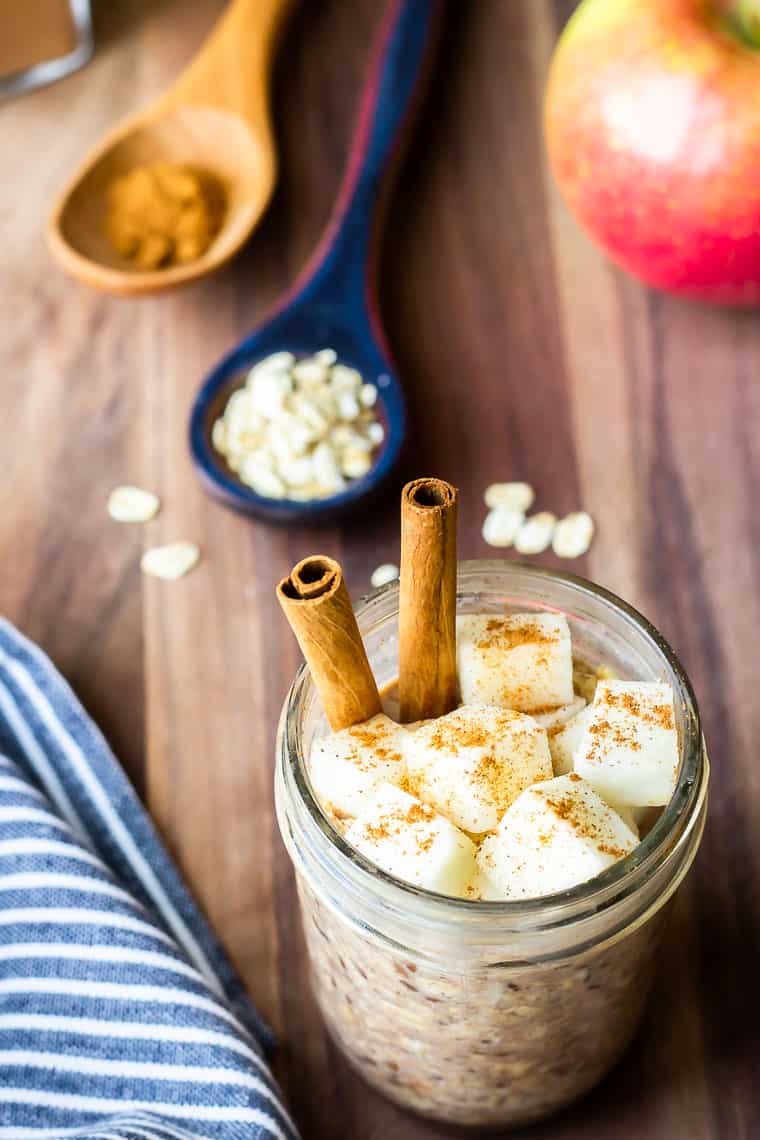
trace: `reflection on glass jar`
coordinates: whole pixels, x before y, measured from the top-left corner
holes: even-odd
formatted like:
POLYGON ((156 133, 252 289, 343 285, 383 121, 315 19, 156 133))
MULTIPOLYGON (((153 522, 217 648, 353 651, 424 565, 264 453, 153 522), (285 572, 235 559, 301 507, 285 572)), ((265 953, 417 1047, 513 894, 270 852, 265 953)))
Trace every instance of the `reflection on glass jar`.
MULTIPOLYGON (((515 563, 475 562, 460 565, 458 612, 553 610, 567 615, 578 656, 592 663, 609 665, 621 677, 669 682, 675 693, 681 756, 678 786, 670 804, 634 852, 592 881, 552 897, 514 902, 480 902, 436 896, 407 885, 374 868, 335 832, 313 796, 304 762, 314 737, 326 730, 313 686, 302 669, 282 710, 275 790, 280 828, 295 867, 314 987, 325 1021, 348 1058, 370 1083, 404 1106, 445 1122, 486 1127, 515 1125, 545 1117, 593 1087, 621 1055, 637 1027, 651 983, 668 903, 694 858, 704 826, 708 770, 692 688, 671 649, 647 622, 613 595, 582 580, 515 563)), ((358 607, 358 620, 379 685, 393 681, 396 670, 398 583, 383 588, 358 607)))

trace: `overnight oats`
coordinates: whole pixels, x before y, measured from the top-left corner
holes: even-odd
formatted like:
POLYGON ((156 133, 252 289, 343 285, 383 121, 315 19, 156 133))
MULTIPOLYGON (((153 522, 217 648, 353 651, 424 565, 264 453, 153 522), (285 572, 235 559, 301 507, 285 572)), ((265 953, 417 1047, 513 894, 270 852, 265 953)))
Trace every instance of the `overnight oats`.
POLYGON ((668 903, 694 858, 703 829, 708 771, 693 692, 671 649, 643 618, 614 596, 584 580, 510 562, 462 562, 456 576, 453 490, 430 479, 402 503, 402 577, 362 602, 354 619, 339 567, 328 558, 306 559, 280 586, 280 599, 307 658, 282 711, 276 779, 278 821, 296 872, 315 993, 330 1032, 365 1079, 401 1105, 442 1122, 482 1127, 511 1127, 547 1116, 592 1088, 618 1059, 636 1030, 651 983, 668 903))

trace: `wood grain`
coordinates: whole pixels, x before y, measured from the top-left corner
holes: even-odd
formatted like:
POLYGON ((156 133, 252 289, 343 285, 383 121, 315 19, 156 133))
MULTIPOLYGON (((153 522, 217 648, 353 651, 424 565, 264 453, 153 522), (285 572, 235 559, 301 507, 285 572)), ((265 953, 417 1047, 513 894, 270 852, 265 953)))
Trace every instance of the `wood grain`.
MULTIPOLYGON (((382 11, 375 0, 304 2, 293 17, 279 61, 275 105, 284 172, 272 208, 244 255, 218 276, 174 296, 129 302, 93 295, 53 269, 41 243, 44 218, 58 184, 105 127, 152 96, 174 76, 221 12, 223 0, 165 0, 161 5, 115 0, 101 7, 97 58, 83 72, 0 110, 0 146, 15 162, 0 182, 0 224, 3 230, 0 406, 6 427, 0 520, 0 606, 53 654, 104 728, 144 794, 168 842, 282 1043, 277 1065, 307 1140, 431 1140, 444 1132, 404 1116, 363 1086, 329 1044, 309 992, 293 882, 272 814, 273 739, 279 707, 297 663, 297 650, 277 608, 273 585, 297 559, 317 548, 340 559, 354 594, 364 591, 375 564, 398 560, 398 519, 394 496, 375 516, 319 533, 268 529, 227 513, 204 497, 190 470, 185 440, 189 404, 203 375, 292 279, 316 239, 333 200, 370 38, 382 11), (200 541, 204 561, 186 580, 172 584, 143 580, 137 567, 142 546, 172 537, 200 541), (144 484, 162 495, 163 512, 144 528, 117 527, 104 512, 108 490, 122 479, 144 484)), ((542 88, 552 43, 573 5, 567 0, 479 0, 452 5, 433 88, 389 217, 381 284, 386 322, 415 420, 405 474, 437 473, 460 486, 460 539, 463 556, 483 557, 481 489, 496 477, 526 478, 536 485, 541 506, 563 512, 583 505, 598 519, 598 538, 577 568, 627 596, 663 629, 683 659, 700 696, 713 767, 711 810, 702 852, 679 902, 646 1025, 623 1063, 593 1096, 529 1136, 540 1140, 751 1140, 760 1134, 757 960, 760 947, 760 792, 757 630, 760 626, 760 324, 755 316, 693 306, 648 292, 609 266, 569 219, 547 175, 540 134, 542 88)))

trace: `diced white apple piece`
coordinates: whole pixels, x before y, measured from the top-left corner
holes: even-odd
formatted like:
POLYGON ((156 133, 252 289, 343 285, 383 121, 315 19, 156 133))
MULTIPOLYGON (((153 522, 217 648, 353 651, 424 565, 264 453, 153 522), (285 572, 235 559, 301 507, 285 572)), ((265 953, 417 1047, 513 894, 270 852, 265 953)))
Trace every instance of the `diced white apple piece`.
POLYGON ((463 702, 489 704, 525 712, 570 704, 574 699, 572 672, 572 655, 570 629, 564 616, 551 613, 524 613, 505 616, 487 614, 460 616, 457 622, 457 651, 460 689, 463 702))
POLYGON ((638 812, 642 810, 628 806, 609 803, 608 805, 615 811, 638 839, 640 836, 638 822, 638 812))
POLYGON ((481 890, 485 899, 533 898, 565 890, 593 878, 634 849, 638 839, 624 822, 579 775, 572 773, 527 788, 506 812, 496 833, 483 841, 478 854, 481 890))
POLYGON ((564 775, 573 770, 573 757, 584 736, 585 729, 591 718, 591 707, 587 706, 555 731, 549 730, 549 744, 555 776, 564 775))
POLYGON ((668 803, 675 787, 679 762, 678 738, 676 729, 672 687, 662 683, 608 680, 599 682, 591 708, 591 714, 574 756, 574 769, 592 784, 602 797, 612 803, 631 806, 658 806, 668 803))
POLYGON ((383 714, 378 714, 365 722, 333 733, 314 742, 310 757, 309 771, 313 788, 323 807, 339 816, 357 816, 379 786, 385 783, 399 784, 406 778, 406 765, 404 757, 404 743, 407 731, 383 714))
MULTIPOLYGON (((592 711, 590 706, 585 706, 582 710, 569 720, 548 732, 549 744, 555 776, 565 775, 572 771, 574 753, 583 738, 585 729, 591 718, 592 711)), ((638 838, 639 835, 639 815, 644 809, 634 808, 605 800, 612 809, 618 814, 638 838)))
POLYGON ((381 786, 346 832, 346 839, 376 865, 395 876, 420 887, 446 895, 463 896, 476 875, 475 844, 448 820, 415 797, 392 785, 386 784, 381 786))
POLYGON ((546 731, 527 715, 493 706, 472 704, 462 706, 445 715, 422 724, 406 740, 405 751, 410 787, 420 798, 434 807, 459 827, 474 834, 493 830, 508 807, 524 788, 553 774, 546 731))
POLYGON ((587 706, 584 698, 576 695, 569 704, 538 710, 533 710, 530 714, 537 723, 551 733, 578 715, 587 706))

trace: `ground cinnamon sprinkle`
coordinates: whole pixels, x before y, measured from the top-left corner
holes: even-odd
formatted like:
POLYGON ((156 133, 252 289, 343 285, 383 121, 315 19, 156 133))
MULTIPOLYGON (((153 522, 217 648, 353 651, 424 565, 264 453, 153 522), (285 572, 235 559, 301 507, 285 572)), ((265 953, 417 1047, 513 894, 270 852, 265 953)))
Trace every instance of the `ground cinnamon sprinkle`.
MULTIPOLYGON (((594 843, 598 850, 616 859, 622 858, 628 852, 609 841, 611 837, 606 821, 603 819, 598 822, 585 812, 583 803, 579 803, 570 795, 554 795, 547 791, 543 792, 546 804, 553 812, 558 820, 568 824, 580 836, 588 839, 594 843)), ((554 838, 554 832, 538 831, 538 842, 543 846, 548 846, 554 838)), ((567 778, 573 783, 583 783, 582 778, 576 773, 570 773, 567 778)))
POLYGON ((470 724, 459 724, 449 723, 437 730, 431 737, 429 743, 430 748, 439 751, 453 751, 458 748, 475 747, 483 747, 488 743, 489 735, 481 726, 470 724))
MULTIPOLYGON (((435 812, 426 804, 414 803, 406 811, 392 811, 383 816, 375 823, 366 822, 363 828, 365 836, 373 842, 382 842, 400 834, 413 835, 413 828, 429 824, 435 819, 435 812)), ((434 836, 430 834, 414 835, 414 842, 419 852, 428 852, 434 843, 434 836)))
POLYGON ((436 730, 430 737, 429 746, 436 750, 454 751, 458 749, 487 747, 500 730, 515 732, 515 723, 522 714, 509 709, 501 709, 497 710, 492 708, 491 711, 495 719, 494 730, 490 731, 481 725, 467 720, 458 720, 456 714, 452 714, 444 723, 439 724, 436 730))
POLYGON ((403 777, 398 780, 397 786, 400 790, 412 795, 416 794, 416 783, 407 772, 403 777))
POLYGON ((411 805, 406 814, 405 821, 410 824, 430 822, 435 816, 435 812, 427 805, 420 803, 416 803, 411 805))
POLYGON ((367 822, 364 825, 364 832, 368 839, 379 842, 389 839, 393 833, 385 823, 381 821, 380 823, 374 824, 367 822))
POLYGON ((632 716, 661 729, 671 731, 675 728, 672 709, 668 703, 652 704, 642 703, 634 693, 628 692, 615 693, 609 690, 605 690, 601 693, 599 703, 614 709, 624 710, 632 716))
POLYGON ((576 815, 577 804, 569 797, 553 798, 547 794, 547 802, 554 812, 561 820, 569 822, 575 826, 579 825, 576 815))
POLYGON ((489 735, 482 726, 471 723, 458 723, 454 721, 448 721, 445 725, 441 725, 430 738, 429 745, 431 749, 438 750, 453 751, 459 748, 476 747, 483 747, 489 742, 489 735))
POLYGON ((361 724, 353 726, 347 730, 348 735, 357 742, 360 746, 371 747, 375 745, 379 736, 386 735, 376 727, 370 727, 365 724, 361 724))
POLYGON ((525 705, 529 699, 533 691, 532 686, 509 683, 502 688, 501 693, 502 699, 505 704, 512 703, 521 705, 525 705))
POLYGON ((563 707, 562 705, 544 705, 542 706, 538 706, 531 709, 529 715, 534 717, 553 714, 559 709, 563 707))
POLYGON ((349 737, 356 742, 357 747, 346 754, 346 760, 354 765, 361 771, 369 771, 377 761, 390 762, 401 765, 403 759, 399 750, 382 743, 383 738, 389 735, 387 728, 380 726, 370 727, 365 724, 361 724, 346 730, 349 737))
POLYGON ((478 786, 482 801, 489 804, 498 804, 500 799, 499 790, 505 779, 504 769, 492 755, 487 754, 481 757, 471 774, 473 782, 478 786))
POLYGON ((556 643, 557 637, 552 634, 547 635, 540 624, 525 622, 516 628, 508 626, 505 619, 493 618, 486 623, 485 634, 475 644, 476 648, 480 650, 496 649, 501 650, 509 650, 520 646, 541 644, 552 645, 556 643))
POLYGON ((638 737, 641 726, 645 725, 666 731, 675 731, 674 713, 669 702, 652 703, 642 699, 637 693, 628 691, 617 692, 604 688, 595 696, 595 706, 600 710, 609 709, 609 717, 595 720, 587 727, 591 743, 587 755, 588 762, 598 762, 610 750, 618 748, 633 752, 641 752, 642 744, 638 737), (621 721, 614 716, 621 713, 625 714, 626 720, 621 721))
POLYGON ((360 771, 370 771, 374 766, 372 759, 357 751, 352 751, 346 755, 346 760, 353 765, 360 771))
POLYGON ((580 806, 571 796, 562 796, 557 798, 547 793, 545 798, 547 804, 561 821, 568 823, 579 835, 597 842, 603 835, 605 830, 592 821, 585 813, 579 811, 580 806))
POLYGON ((610 720, 592 722, 588 727, 588 732, 591 737, 595 738, 588 749, 587 758, 590 763, 599 759, 601 754, 612 747, 625 748, 633 752, 641 750, 641 743, 636 739, 635 726, 614 724, 610 720))

